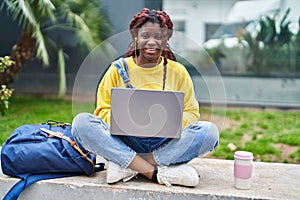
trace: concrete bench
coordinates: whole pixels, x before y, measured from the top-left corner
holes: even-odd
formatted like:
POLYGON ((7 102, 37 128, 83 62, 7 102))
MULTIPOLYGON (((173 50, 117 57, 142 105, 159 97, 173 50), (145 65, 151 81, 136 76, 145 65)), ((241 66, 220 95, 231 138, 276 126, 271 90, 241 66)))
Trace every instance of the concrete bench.
MULTIPOLYGON (((300 165, 292 164, 254 162, 252 184, 251 189, 247 190, 238 190, 233 187, 233 160, 226 160, 202 158, 196 158, 190 162, 196 169, 200 176, 200 182, 198 186, 194 188, 175 186, 169 187, 153 183, 142 177, 139 177, 128 182, 121 182, 110 185, 105 182, 105 171, 99 172, 90 177, 83 176, 39 181, 28 188, 21 194, 20 199, 29 200, 82 200, 103 199, 107 200, 114 199, 140 200, 161 199, 174 199, 178 200, 189 199, 223 199, 227 200, 238 199, 277 199, 286 200, 300 199, 300 165)), ((3 197, 8 190, 18 181, 18 179, 5 176, 0 170, 0 197, 3 197)))

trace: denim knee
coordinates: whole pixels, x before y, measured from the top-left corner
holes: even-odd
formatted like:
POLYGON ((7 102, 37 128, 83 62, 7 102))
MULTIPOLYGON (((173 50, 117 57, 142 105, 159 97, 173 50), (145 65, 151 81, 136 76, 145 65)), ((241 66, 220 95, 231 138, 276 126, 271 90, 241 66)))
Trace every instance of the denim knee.
POLYGON ((87 124, 84 122, 88 121, 88 120, 90 113, 82 112, 84 113, 80 113, 75 116, 73 120, 72 124, 78 126, 78 125, 82 125, 87 124))
POLYGON ((217 147, 219 140, 219 130, 216 125, 210 122, 206 122, 208 127, 208 129, 205 142, 207 142, 211 148, 210 147, 210 151, 211 151, 215 148, 217 147))
POLYGON ((208 122, 209 126, 208 133, 208 140, 212 142, 211 144, 212 146, 212 150, 218 146, 220 133, 218 127, 214 124, 210 122, 208 122))
POLYGON ((80 113, 75 116, 72 122, 72 133, 77 140, 79 140, 80 143, 81 141, 80 137, 87 132, 83 130, 87 129, 86 128, 86 125, 89 124, 89 119, 91 114, 89 113, 87 113, 83 112, 85 113, 80 113))
POLYGON ((131 163, 134 158, 136 154, 133 150, 126 145, 117 137, 109 134, 109 126, 100 118, 92 114, 88 113, 80 113, 74 118, 72 127, 72 131, 74 136, 79 143, 88 150, 105 158, 119 164, 121 166, 126 168, 131 163))
POLYGON ((219 137, 219 130, 215 124, 211 122, 207 121, 198 121, 194 123, 193 123, 187 127, 189 130, 189 132, 193 132, 194 134, 198 134, 199 140, 201 137, 202 143, 202 147, 203 145, 210 151, 211 151, 218 145, 219 137))

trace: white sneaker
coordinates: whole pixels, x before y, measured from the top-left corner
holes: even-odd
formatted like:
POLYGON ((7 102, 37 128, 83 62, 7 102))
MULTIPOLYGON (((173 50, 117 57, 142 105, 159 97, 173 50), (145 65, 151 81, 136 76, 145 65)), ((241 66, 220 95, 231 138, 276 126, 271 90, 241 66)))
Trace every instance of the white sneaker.
POLYGON ((128 181, 134 177, 139 173, 135 171, 130 169, 131 168, 123 168, 119 165, 111 161, 108 161, 107 165, 106 176, 106 182, 110 184, 111 183, 115 183, 121 180, 125 181, 124 182, 128 181))
POLYGON ((158 167, 157 179, 159 183, 160 184, 164 184, 167 186, 171 186, 172 184, 192 187, 198 185, 199 182, 199 178, 197 173, 195 169, 189 165, 187 164, 182 164, 180 165, 175 165, 167 167, 158 167))

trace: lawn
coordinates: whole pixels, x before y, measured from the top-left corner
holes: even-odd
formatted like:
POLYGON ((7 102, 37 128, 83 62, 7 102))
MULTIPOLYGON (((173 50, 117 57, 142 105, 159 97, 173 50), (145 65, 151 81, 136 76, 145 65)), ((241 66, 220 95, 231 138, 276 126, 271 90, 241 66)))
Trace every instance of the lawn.
MULTIPOLYGON (((224 159, 233 159, 234 150, 245 150, 253 152, 256 161, 294 163, 300 163, 300 110, 270 110, 242 108, 227 108, 225 122, 221 128, 222 130, 220 137, 220 144, 208 157, 224 159)), ((73 117, 72 106, 72 102, 64 100, 52 98, 39 98, 31 96, 15 96, 12 100, 10 109, 5 112, 5 116, 0 116, 0 145, 4 142, 14 129, 24 124, 29 124, 42 123, 48 120, 56 120, 71 123, 73 117)), ((224 119, 218 110, 212 114, 209 107, 205 107, 200 109, 202 119, 224 119)))
MULTIPOLYGON (((208 156, 218 158, 233 159, 233 151, 238 150, 244 150, 253 152, 256 161, 292 163, 300 163, 300 110, 271 110, 243 108, 227 108, 225 122, 220 137, 220 145, 208 156)), ((202 108, 201 113, 205 114, 209 113, 207 108, 202 108)))
POLYGON ((49 120, 53 120, 66 122, 71 123, 72 121, 72 105, 71 101, 65 101, 60 99, 50 98, 39 98, 31 96, 14 96, 11 102, 9 110, 6 110, 4 116, 0 116, 0 146, 15 129, 20 126, 24 124, 35 124, 47 122, 49 120))

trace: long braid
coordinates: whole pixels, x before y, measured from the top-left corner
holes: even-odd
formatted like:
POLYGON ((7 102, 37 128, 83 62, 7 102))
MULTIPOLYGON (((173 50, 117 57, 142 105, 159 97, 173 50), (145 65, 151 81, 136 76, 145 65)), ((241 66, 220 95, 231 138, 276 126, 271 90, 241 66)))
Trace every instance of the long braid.
MULTIPOLYGON (((163 65, 164 69, 163 80, 163 91, 165 88, 165 86, 167 70, 168 59, 173 60, 175 61, 176 59, 174 54, 170 48, 167 42, 172 36, 173 32, 173 24, 168 14, 163 11, 159 11, 153 10, 151 11, 147 8, 145 8, 141 10, 141 12, 136 14, 131 21, 130 26, 130 32, 132 36, 133 40, 137 36, 138 28, 140 28, 145 22, 150 21, 154 23, 159 23, 163 29, 163 38, 165 45, 162 50, 162 55, 164 59, 163 65)), ((129 47, 129 48, 126 54, 126 57, 134 56, 138 56, 139 54, 139 50, 135 50, 135 45, 133 42, 129 47)))
POLYGON ((165 85, 167 72, 167 59, 168 58, 164 57, 164 61, 163 65, 164 69, 162 70, 164 70, 163 77, 163 89, 162 87, 163 91, 165 89, 165 85))
MULTIPOLYGON (((140 28, 149 18, 149 14, 148 16, 149 9, 145 8, 140 11, 142 12, 136 14, 131 21, 130 26, 130 33, 131 33, 133 40, 136 36, 137 38, 137 32, 139 27, 140 28)), ((135 56, 139 56, 137 55, 135 55, 134 43, 131 43, 128 50, 126 54, 126 57, 135 56)), ((139 53, 138 49, 137 51, 137 54, 139 53)))

